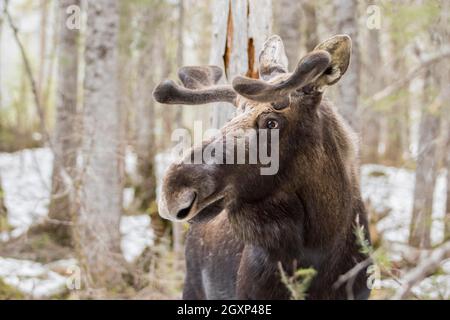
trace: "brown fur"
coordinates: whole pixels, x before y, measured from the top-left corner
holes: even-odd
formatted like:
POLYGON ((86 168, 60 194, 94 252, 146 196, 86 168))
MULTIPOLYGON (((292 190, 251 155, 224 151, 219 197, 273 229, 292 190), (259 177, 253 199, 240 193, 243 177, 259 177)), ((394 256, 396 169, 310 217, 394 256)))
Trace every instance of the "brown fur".
MULTIPOLYGON (((366 258, 361 252, 354 234, 355 222, 358 218, 367 232, 367 216, 361 197, 358 179, 357 142, 354 134, 330 103, 322 99, 322 87, 337 78, 324 75, 325 68, 312 66, 311 71, 317 70, 317 74, 308 73, 308 78, 320 80, 320 88, 314 82, 286 92, 284 96, 287 100, 270 101, 270 95, 264 98, 267 102, 258 102, 244 97, 248 92, 255 93, 251 87, 240 93, 240 88, 234 88, 238 93, 235 100, 240 114, 222 128, 221 137, 238 130, 252 128, 265 128, 269 120, 277 121, 280 136, 279 151, 279 171, 274 175, 260 175, 261 164, 193 164, 175 163, 170 166, 164 179, 160 206, 161 214, 170 219, 189 220, 191 224, 186 243, 187 272, 183 298, 190 299, 289 299, 289 292, 281 280, 278 268, 279 261, 289 274, 297 268, 313 267, 318 272, 308 291, 308 299, 345 299, 348 295, 343 287, 335 289, 333 285, 338 278, 366 258)), ((355 279, 352 290, 356 298, 367 298, 370 292, 366 285, 366 270, 362 270, 355 279)), ((268 85, 271 89, 282 86, 293 75, 276 73, 268 85)), ((349 62, 347 57, 338 59, 337 65, 330 64, 331 69, 345 71, 349 62), (348 64, 340 67, 339 60, 348 64)), ((210 141, 206 141, 202 146, 192 149, 191 153, 202 151, 210 141)), ((336 41, 331 41, 334 50, 342 56, 342 48, 336 49, 336 41)), ((349 51, 348 39, 344 37, 344 46, 349 51)), ((250 80, 245 85, 253 85, 250 80)))

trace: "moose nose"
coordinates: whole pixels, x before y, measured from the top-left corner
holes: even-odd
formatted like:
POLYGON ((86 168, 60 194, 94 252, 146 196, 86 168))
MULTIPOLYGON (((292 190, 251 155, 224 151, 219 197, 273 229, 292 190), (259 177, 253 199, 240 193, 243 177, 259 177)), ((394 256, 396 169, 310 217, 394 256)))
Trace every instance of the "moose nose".
POLYGON ((194 205, 197 196, 196 192, 193 192, 192 199, 190 203, 185 207, 177 211, 176 217, 178 220, 182 220, 188 216, 191 210, 194 205))
POLYGON ((163 194, 158 204, 161 217, 167 219, 175 221, 180 221, 187 218, 191 212, 195 204, 197 197, 197 193, 192 190, 186 190, 171 199, 167 199, 163 194))

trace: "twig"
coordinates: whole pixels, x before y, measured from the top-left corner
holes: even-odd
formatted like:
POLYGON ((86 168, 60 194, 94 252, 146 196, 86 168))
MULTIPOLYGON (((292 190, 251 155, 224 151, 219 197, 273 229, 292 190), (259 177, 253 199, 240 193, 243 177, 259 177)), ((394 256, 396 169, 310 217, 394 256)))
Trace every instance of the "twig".
POLYGON ((450 258, 450 241, 432 251, 428 257, 423 258, 420 264, 415 268, 411 270, 405 275, 401 281, 402 283, 401 287, 397 290, 392 299, 403 299, 407 297, 410 293, 413 287, 427 276, 438 268, 443 260, 450 258))
POLYGON ((3 10, 4 14, 7 19, 8 23, 11 28, 13 32, 14 38, 19 48, 25 68, 27 74, 29 79, 33 95, 35 104, 40 120, 40 126, 41 132, 48 143, 51 144, 50 136, 46 127, 45 122, 45 118, 38 91, 35 79, 34 79, 30 63, 24 48, 23 44, 20 39, 18 29, 13 20, 9 12, 8 8, 9 0, 5 0, 3 10))
POLYGON ((397 91, 401 88, 409 84, 413 79, 419 75, 422 70, 431 65, 436 63, 445 58, 450 57, 450 47, 446 47, 439 52, 435 54, 431 54, 422 60, 420 64, 409 72, 402 78, 398 79, 390 85, 379 91, 372 96, 365 104, 370 105, 383 99, 391 95, 397 91))

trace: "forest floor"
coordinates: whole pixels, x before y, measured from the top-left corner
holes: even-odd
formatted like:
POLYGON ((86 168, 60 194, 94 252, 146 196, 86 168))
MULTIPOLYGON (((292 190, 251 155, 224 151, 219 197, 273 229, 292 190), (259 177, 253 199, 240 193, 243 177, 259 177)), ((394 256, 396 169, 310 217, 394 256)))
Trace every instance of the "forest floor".
MULTIPOLYGON (((0 241, 6 242, 12 238, 17 238, 24 234, 30 226, 44 219, 47 214, 49 201, 52 165, 52 155, 49 149, 29 149, 13 153, 0 153, 0 173, 2 177, 5 201, 8 212, 8 220, 12 230, 0 232, 0 241)), ((403 260, 407 241, 413 196, 414 182, 414 172, 406 169, 374 165, 363 165, 361 181, 363 196, 371 211, 384 215, 376 224, 376 231, 381 239, 379 246, 385 250, 387 259, 394 262, 403 260)), ((72 256, 61 260, 41 262, 25 257, 7 255, 0 258, 0 280, 9 286, 17 289, 27 297, 34 298, 42 298, 55 296, 64 290, 68 276, 66 271, 75 266, 77 262, 72 256)), ((122 236, 121 244, 124 258, 131 263, 153 242, 149 216, 144 214, 123 216, 120 227, 122 236)), ((442 273, 426 278, 413 291, 418 298, 439 298, 450 299, 450 260, 443 264, 442 273)), ((432 238, 435 245, 443 241, 443 220, 445 209, 445 172, 441 172, 437 180, 433 211, 432 238)), ((396 281, 383 276, 379 285, 383 294, 374 294, 373 298, 383 298, 386 290, 393 290, 399 285, 396 281)), ((158 155, 157 160, 157 179, 160 180, 166 164, 165 157, 158 155)), ((126 158, 127 172, 131 174, 136 160, 131 152, 126 158)), ((132 202, 133 190, 129 188, 124 191, 124 206, 132 202)))

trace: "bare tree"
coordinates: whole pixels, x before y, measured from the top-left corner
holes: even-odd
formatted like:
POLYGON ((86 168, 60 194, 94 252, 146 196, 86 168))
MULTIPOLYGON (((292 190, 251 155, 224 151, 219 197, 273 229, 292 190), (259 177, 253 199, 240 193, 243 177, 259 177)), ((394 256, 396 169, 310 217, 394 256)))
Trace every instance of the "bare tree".
POLYGON ((419 132, 419 145, 416 172, 413 209, 410 231, 409 243, 413 246, 427 248, 431 246, 430 233, 432 220, 433 200, 434 188, 437 176, 438 164, 436 150, 437 141, 439 134, 440 122, 440 118, 433 110, 436 106, 429 98, 433 79, 431 70, 427 70, 425 78, 423 106, 419 132))
MULTIPOLYGON (((426 69, 424 77, 423 98, 423 107, 420 121, 418 153, 412 217, 410 228, 409 245, 421 248, 429 248, 431 245, 431 235, 433 204, 433 199, 441 155, 439 153, 439 149, 445 148, 446 139, 440 139, 440 134, 442 122, 442 114, 444 111, 444 101, 448 101, 450 94, 448 86, 449 75, 446 61, 441 61, 426 69)), ((448 28, 448 14, 447 10, 442 10, 437 20, 430 26, 428 31, 430 42, 429 46, 440 52, 448 42, 449 37, 448 28)), ((421 56, 420 50, 418 55, 421 56)))
MULTIPOLYGON (((392 165, 400 165, 404 159, 404 152, 407 148, 408 142, 405 135, 408 127, 408 116, 407 118, 408 108, 409 93, 407 85, 405 87, 397 89, 394 94, 395 103, 391 106, 389 108, 387 112, 387 129, 386 146, 384 156, 385 160, 392 165)), ((404 57, 399 56, 398 52, 403 53, 403 45, 397 37, 391 37, 392 47, 391 49, 393 61, 392 66, 390 69, 390 76, 393 77, 407 73, 407 66, 404 57)), ((398 32, 396 24, 391 29, 393 33, 398 32)))
POLYGON ((7 209, 4 202, 4 191, 3 191, 1 175, 0 176, 0 232, 5 231, 7 228, 8 230, 8 222, 7 209))
POLYGON ((305 47, 307 52, 312 51, 319 42, 318 32, 317 27, 318 27, 317 22, 316 5, 315 1, 306 0, 302 0, 301 5, 302 10, 303 14, 303 18, 302 27, 304 31, 302 35, 305 39, 304 41, 305 47))
MULTIPOLYGON (((210 63, 222 67, 225 71, 227 80, 230 81, 237 75, 246 75, 250 77, 258 77, 258 59, 257 55, 261 48, 265 40, 271 34, 272 8, 272 0, 219 0, 214 2, 213 11, 213 36, 211 47, 210 63)), ((212 123, 213 127, 218 128, 222 126, 231 116, 234 110, 231 106, 223 103, 216 103, 214 107, 212 123)))
POLYGON ((356 132, 360 132, 359 105, 360 83, 360 51, 359 46, 357 17, 358 13, 358 1, 354 0, 335 0, 336 19, 337 31, 348 35, 352 38, 352 53, 350 65, 345 77, 339 82, 338 86, 340 98, 340 104, 339 108, 342 115, 356 132))
POLYGON ((446 213, 444 218, 445 220, 445 238, 446 240, 450 240, 450 121, 448 121, 447 124, 447 143, 446 164, 447 173, 446 200, 446 213))
MULTIPOLYGON (((286 54, 288 58, 290 69, 294 68, 300 56, 301 30, 300 31, 301 13, 302 7, 300 1, 283 0, 275 2, 275 25, 276 33, 279 34, 283 41, 285 48, 286 54)), ((305 1, 302 1, 302 5, 306 5, 305 1)))
MULTIPOLYGON (((362 116, 365 125, 362 129, 362 143, 364 147, 362 150, 362 161, 366 163, 376 163, 378 160, 378 151, 381 135, 381 119, 380 114, 376 109, 377 105, 370 105, 366 107, 362 116)), ((368 60, 366 65, 369 70, 366 77, 366 88, 368 88, 367 95, 371 96, 383 88, 384 84, 383 77, 383 70, 379 67, 383 65, 381 53, 380 36, 380 31, 377 29, 368 30, 367 53, 368 60)))
POLYGON ((42 105, 43 102, 44 90, 44 78, 46 66, 47 44, 47 29, 49 10, 48 11, 49 0, 40 0, 40 38, 39 51, 40 49, 39 56, 39 65, 37 81, 37 85, 39 96, 42 105))
POLYGON ((80 194, 80 205, 76 228, 77 246, 81 264, 87 277, 88 285, 96 287, 116 288, 123 283, 124 262, 121 253, 119 227, 122 209, 122 186, 119 155, 121 154, 120 129, 121 123, 118 96, 118 52, 117 48, 119 23, 118 6, 118 0, 88 0, 85 61, 83 136, 82 147, 82 172, 80 194))
POLYGON ((70 28, 66 25, 67 17, 67 8, 72 5, 80 7, 80 0, 60 0, 58 4, 58 13, 60 17, 59 40, 58 73, 56 111, 56 117, 53 141, 54 155, 52 181, 52 197, 49 209, 49 217, 51 220, 48 224, 49 233, 57 239, 59 244, 68 245, 72 245, 72 230, 71 226, 73 209, 70 199, 69 189, 66 183, 64 175, 68 174, 73 181, 75 178, 75 170, 78 145, 76 122, 77 124, 78 70, 78 46, 79 30, 75 28, 70 28))

